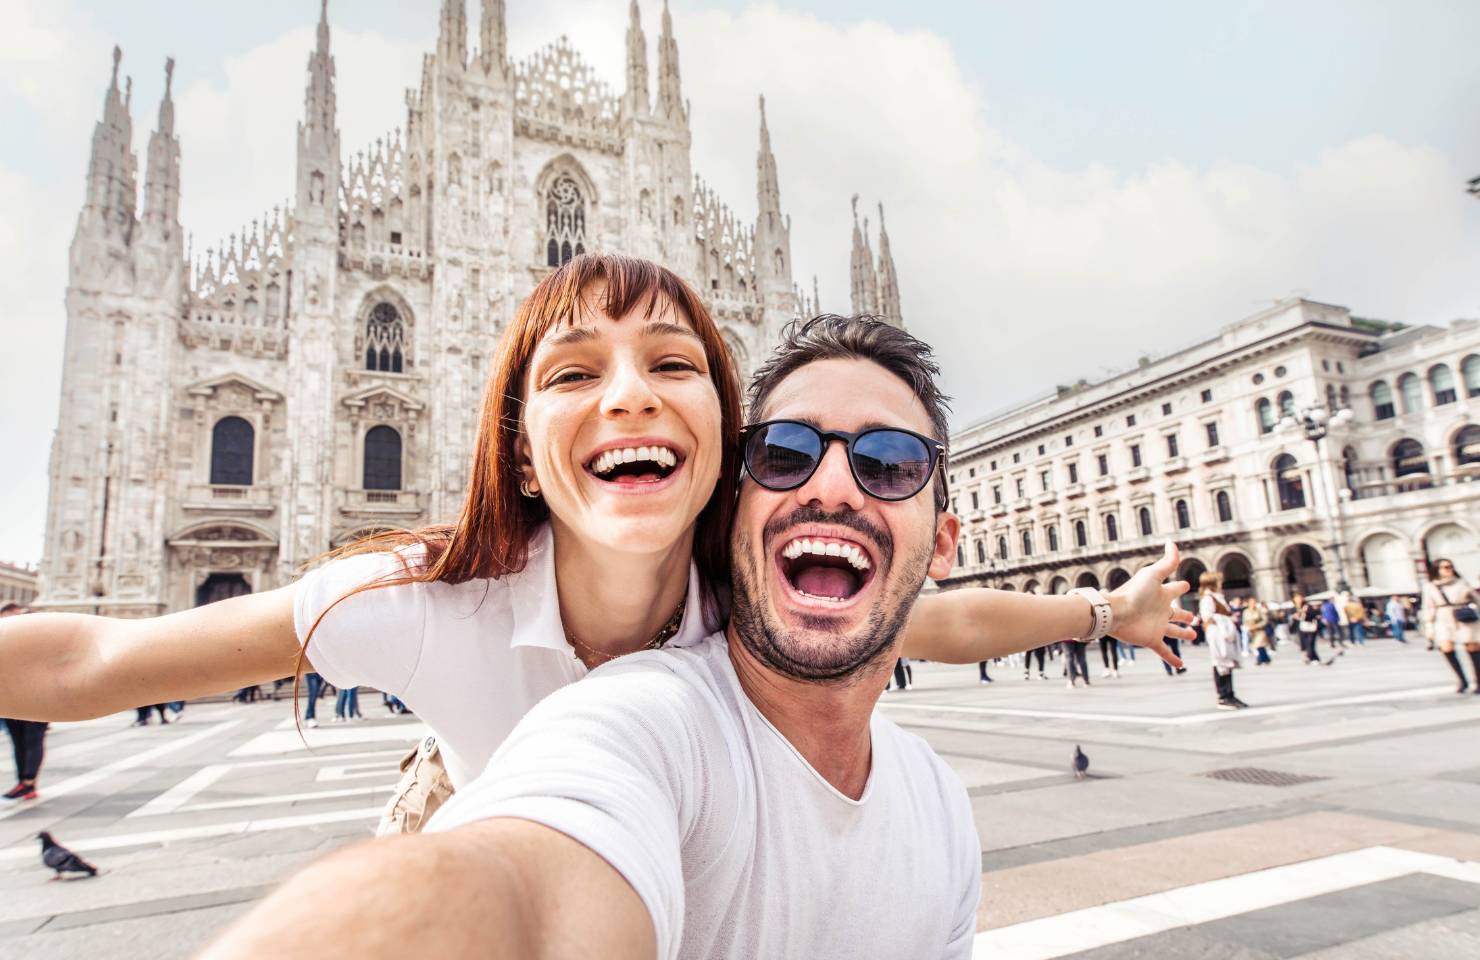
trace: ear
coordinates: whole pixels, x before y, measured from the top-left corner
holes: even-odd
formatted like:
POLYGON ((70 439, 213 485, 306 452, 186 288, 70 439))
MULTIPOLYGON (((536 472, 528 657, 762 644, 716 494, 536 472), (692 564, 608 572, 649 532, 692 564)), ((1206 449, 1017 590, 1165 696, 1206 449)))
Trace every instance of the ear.
POLYGON ((538 493, 540 488, 532 464, 532 457, 531 446, 526 434, 521 431, 515 444, 515 466, 522 481, 526 483, 532 493, 538 493))
POLYGON ((955 560, 955 550, 961 527, 959 518, 948 510, 937 513, 933 552, 927 573, 928 577, 933 580, 943 579, 950 574, 955 560))

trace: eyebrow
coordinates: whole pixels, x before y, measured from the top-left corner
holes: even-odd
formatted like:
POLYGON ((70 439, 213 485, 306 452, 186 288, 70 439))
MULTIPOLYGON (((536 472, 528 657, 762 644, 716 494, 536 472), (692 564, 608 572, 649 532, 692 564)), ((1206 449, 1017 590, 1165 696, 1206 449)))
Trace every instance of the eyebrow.
POLYGON ((544 341, 545 345, 552 347, 595 341, 599 336, 595 330, 589 327, 572 326, 559 333, 550 336, 544 341))
POLYGON ((643 328, 643 333, 651 335, 676 335, 688 337, 698 341, 702 344, 703 340, 695 331, 684 325, 666 321, 653 320, 646 323, 643 328))

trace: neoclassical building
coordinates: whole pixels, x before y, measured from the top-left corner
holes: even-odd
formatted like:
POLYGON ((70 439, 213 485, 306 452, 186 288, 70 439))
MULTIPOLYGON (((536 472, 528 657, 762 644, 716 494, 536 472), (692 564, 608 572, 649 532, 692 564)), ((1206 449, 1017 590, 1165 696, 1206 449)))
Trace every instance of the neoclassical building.
MULTIPOLYGON (((169 79, 148 144, 142 193, 137 184, 129 82, 119 83, 119 50, 92 143, 85 198, 71 245, 61 409, 50 462, 50 497, 38 607, 130 616, 152 615, 287 582, 304 562, 363 533, 453 518, 463 496, 483 385, 498 336, 519 303, 551 268, 586 250, 616 250, 659 260, 687 278, 707 299, 744 376, 765 356, 783 323, 817 308, 793 281, 790 218, 782 212, 777 167, 760 102, 756 221, 744 222, 691 170, 689 113, 680 82, 678 48, 665 5, 651 96, 648 48, 636 0, 631 3, 623 90, 610 91, 563 38, 519 63, 506 56, 504 0, 484 0, 471 55, 464 0, 443 0, 436 49, 425 57, 420 86, 407 92, 404 126, 351 155, 341 152, 327 6, 321 14, 297 130, 295 197, 197 258, 186 250, 179 213, 181 160, 169 79)), ((855 307, 900 320, 899 290, 881 211, 876 260, 867 224, 854 230, 850 276, 855 307)))
POLYGON ((1229 594, 1285 600, 1297 589, 1315 593, 1346 581, 1352 588, 1414 593, 1434 557, 1450 557, 1469 578, 1480 574, 1480 320, 1407 328, 1361 320, 1342 307, 1295 298, 1225 327, 1212 339, 1100 382, 1073 384, 964 429, 952 438, 951 495, 963 525, 955 571, 939 586, 982 585, 1058 594, 1080 585, 1117 587, 1172 538, 1182 547, 1181 575, 1195 581, 1208 568, 1223 572, 1229 594), (1351 409, 1350 422, 1333 425, 1319 444, 1281 422, 1317 405, 1327 412, 1351 409))

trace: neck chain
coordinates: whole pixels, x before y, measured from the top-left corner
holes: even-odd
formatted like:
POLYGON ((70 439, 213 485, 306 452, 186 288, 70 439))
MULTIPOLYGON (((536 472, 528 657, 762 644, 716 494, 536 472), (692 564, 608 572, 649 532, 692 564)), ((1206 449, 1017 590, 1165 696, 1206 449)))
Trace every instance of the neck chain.
MULTIPOLYGON (((649 641, 638 649, 649 650, 661 648, 678 632, 686 608, 687 592, 686 592, 670 617, 659 629, 649 641)), ((613 654, 594 649, 581 641, 567 628, 564 633, 568 641, 575 647, 602 662, 609 662, 624 654, 613 654)))

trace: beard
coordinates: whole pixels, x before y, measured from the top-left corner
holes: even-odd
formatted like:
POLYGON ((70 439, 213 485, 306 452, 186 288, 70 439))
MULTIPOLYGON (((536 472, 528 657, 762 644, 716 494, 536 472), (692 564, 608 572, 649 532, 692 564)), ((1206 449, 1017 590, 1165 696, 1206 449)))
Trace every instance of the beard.
POLYGON ((764 552, 756 553, 752 536, 738 530, 733 539, 731 624, 745 649, 767 668, 792 679, 818 683, 847 683, 857 679, 865 667, 887 654, 899 638, 926 575, 933 550, 928 544, 895 564, 891 537, 852 514, 827 514, 812 508, 803 508, 782 521, 767 525, 763 538, 764 552), (755 559, 770 560, 769 543, 786 529, 803 522, 824 522, 853 528, 867 534, 880 549, 879 563, 889 575, 862 624, 849 633, 843 631, 844 618, 818 614, 801 615, 799 627, 783 627, 771 612, 767 582, 755 559))

